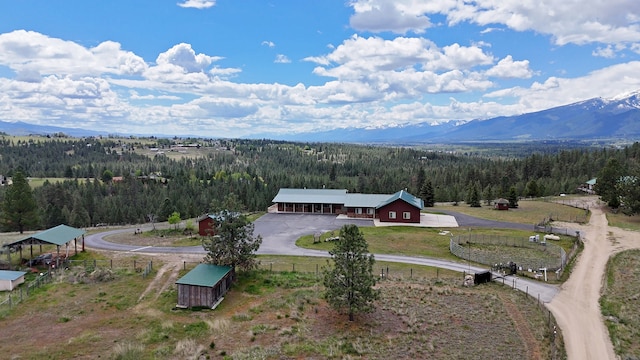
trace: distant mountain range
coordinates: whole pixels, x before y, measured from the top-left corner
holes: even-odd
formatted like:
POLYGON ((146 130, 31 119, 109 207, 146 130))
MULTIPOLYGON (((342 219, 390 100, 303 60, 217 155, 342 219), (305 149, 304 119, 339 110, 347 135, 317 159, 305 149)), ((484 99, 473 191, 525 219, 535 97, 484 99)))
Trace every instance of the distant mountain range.
POLYGON ((474 120, 466 122, 450 122, 438 125, 421 124, 390 128, 370 129, 359 129, 351 128, 286 136, 283 140, 302 141, 414 144, 427 143, 439 143, 487 141, 581 140, 604 139, 624 139, 631 140, 640 139, 640 91, 610 99, 596 98, 532 113, 513 116, 504 116, 483 120, 474 120))
MULTIPOLYGON (((377 143, 396 144, 444 143, 461 142, 504 141, 569 140, 621 139, 632 140, 640 139, 640 91, 609 99, 596 98, 546 110, 514 116, 505 116, 482 120, 475 120, 464 122, 451 121, 440 125, 431 125, 426 123, 394 127, 371 129, 348 128, 319 132, 279 135, 259 134, 249 138, 267 138, 278 140, 313 142, 377 143)), ((73 137, 104 135, 109 133, 88 130, 36 125, 20 122, 13 123, 0 121, 0 131, 13 135, 46 134, 63 133, 73 137)), ((166 137, 162 133, 156 137, 166 137)))

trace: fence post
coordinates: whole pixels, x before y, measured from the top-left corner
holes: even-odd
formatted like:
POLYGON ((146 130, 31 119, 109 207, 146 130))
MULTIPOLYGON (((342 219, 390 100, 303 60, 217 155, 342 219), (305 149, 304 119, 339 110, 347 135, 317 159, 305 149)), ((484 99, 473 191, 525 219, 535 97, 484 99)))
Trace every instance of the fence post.
POLYGON ((183 270, 186 270, 186 261, 183 261, 183 270))
POLYGON ((136 266, 136 261, 134 258, 133 262, 133 266, 135 272, 136 266))
POLYGON ((319 272, 319 266, 320 265, 316 264, 316 278, 318 276, 319 272))
POLYGON ((272 267, 273 263, 270 263, 270 272, 272 272, 272 267))
POLYGON ((293 263, 292 266, 292 272, 295 272, 295 263, 293 263))
POLYGON ((113 259, 110 259, 110 268, 113 269, 113 259))
POLYGON ((94 258, 93 264, 94 270, 97 268, 96 258, 95 260, 94 258))
POLYGON ((410 279, 412 279, 413 270, 414 269, 410 268, 410 279))

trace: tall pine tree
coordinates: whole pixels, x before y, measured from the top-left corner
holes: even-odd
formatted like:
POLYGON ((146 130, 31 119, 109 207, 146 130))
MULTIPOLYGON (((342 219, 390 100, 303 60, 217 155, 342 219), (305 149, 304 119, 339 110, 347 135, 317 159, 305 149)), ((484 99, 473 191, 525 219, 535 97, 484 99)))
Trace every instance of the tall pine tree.
POLYGON ((433 207, 435 204, 435 197, 434 190, 432 184, 430 180, 425 180, 421 187, 420 191, 419 196, 423 199, 425 208, 426 207, 433 207))
POLYGON ((343 225, 340 231, 339 238, 334 247, 330 252, 333 262, 333 268, 324 268, 324 284, 326 288, 325 297, 329 304, 339 312, 348 314, 350 322, 354 320, 355 314, 365 312, 371 312, 374 308, 373 301, 379 297, 378 291, 373 288, 377 279, 373 273, 373 266, 375 262, 374 256, 368 253, 368 245, 357 225, 343 225))
POLYGON ((26 230, 32 229, 36 228, 39 222, 37 204, 32 192, 32 190, 27 180, 24 176, 21 171, 16 171, 13 176, 12 181, 12 185, 8 186, 2 207, 1 221, 4 229, 8 231, 17 231, 21 234, 26 230))

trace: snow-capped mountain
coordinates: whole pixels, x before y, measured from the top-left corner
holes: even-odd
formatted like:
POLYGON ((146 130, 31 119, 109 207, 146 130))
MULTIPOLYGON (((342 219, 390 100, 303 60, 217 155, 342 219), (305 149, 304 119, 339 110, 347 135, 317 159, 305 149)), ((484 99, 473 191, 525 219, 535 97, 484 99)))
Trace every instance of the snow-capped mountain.
MULTIPOLYGON (((251 138, 268 138, 280 140, 315 142, 386 143, 393 144, 446 143, 464 141, 566 140, 615 139, 640 140, 640 90, 624 94, 609 99, 595 98, 541 111, 514 116, 503 116, 486 120, 452 121, 438 125, 431 125, 427 123, 386 128, 366 129, 354 128, 288 135, 256 134, 251 138)), ((94 136, 99 132, 85 130, 33 125, 25 123, 8 123, 0 121, 0 131, 13 135, 63 133, 74 136, 94 136)), ((155 136, 164 137, 163 133, 155 136)))
POLYGON ((423 124, 412 125, 390 129, 378 129, 372 130, 352 129, 292 135, 286 140, 310 141, 361 142, 413 143, 476 141, 555 140, 617 139, 640 140, 640 90, 609 99, 595 98, 536 112, 513 116, 505 116, 482 120, 474 120, 453 126, 452 122, 434 126, 423 124))

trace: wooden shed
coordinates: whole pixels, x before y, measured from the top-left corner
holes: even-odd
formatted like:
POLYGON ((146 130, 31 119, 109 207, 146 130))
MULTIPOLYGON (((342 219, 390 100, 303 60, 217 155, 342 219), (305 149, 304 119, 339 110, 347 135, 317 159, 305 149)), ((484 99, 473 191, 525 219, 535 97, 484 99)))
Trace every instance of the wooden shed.
POLYGON ((214 308, 222 301, 224 295, 230 288, 235 276, 234 269, 230 266, 221 266, 210 264, 198 264, 195 268, 181 278, 176 282, 178 290, 178 299, 177 308, 203 307, 214 308))
POLYGON ((0 270, 0 291, 11 291, 24 282, 24 276, 27 272, 17 271, 0 270))
POLYGON ((198 226, 199 231, 198 232, 200 236, 211 236, 215 235, 216 215, 206 214, 197 218, 198 226))
POLYGON ((509 208, 509 201, 503 198, 500 198, 495 201, 495 206, 494 204, 495 209, 500 210, 508 210, 509 208))

